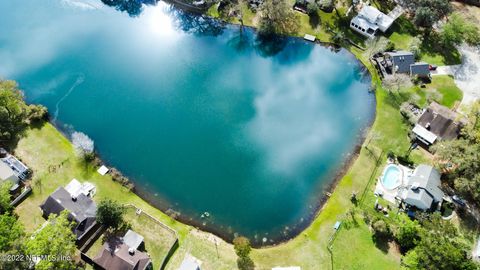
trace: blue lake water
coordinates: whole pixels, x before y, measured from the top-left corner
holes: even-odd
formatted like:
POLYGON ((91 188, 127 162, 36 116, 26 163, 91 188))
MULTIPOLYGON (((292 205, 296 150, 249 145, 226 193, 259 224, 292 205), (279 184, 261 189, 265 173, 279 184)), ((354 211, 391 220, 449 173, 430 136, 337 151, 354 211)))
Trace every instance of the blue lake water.
POLYGON ((180 212, 180 218, 228 237, 235 233, 243 234, 258 242, 265 237, 268 243, 294 235, 308 223, 324 196, 322 190, 331 183, 374 115, 374 96, 368 92, 370 81, 354 57, 346 51, 335 52, 330 49, 292 38, 266 42, 257 38, 254 31, 233 26, 225 26, 215 21, 183 13, 162 3, 152 6, 144 6, 135 18, 95 0, 74 1, 48 0, 2 0, 0 6, 0 77, 18 80, 29 102, 43 104, 48 107, 53 119, 62 129, 82 131, 94 140, 96 149, 103 160, 133 179, 136 185, 156 206, 180 212), (203 212, 209 212, 210 218, 200 218, 203 212))

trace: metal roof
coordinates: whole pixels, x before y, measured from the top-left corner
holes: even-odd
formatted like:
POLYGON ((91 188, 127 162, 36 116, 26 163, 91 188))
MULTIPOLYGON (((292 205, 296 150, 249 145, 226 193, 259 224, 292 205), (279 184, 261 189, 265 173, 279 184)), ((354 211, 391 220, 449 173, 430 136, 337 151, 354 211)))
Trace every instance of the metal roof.
POLYGON ((425 128, 417 124, 416 124, 412 131, 414 133, 422 139, 426 141, 425 142, 429 144, 433 144, 436 141, 437 137, 437 136, 425 128))

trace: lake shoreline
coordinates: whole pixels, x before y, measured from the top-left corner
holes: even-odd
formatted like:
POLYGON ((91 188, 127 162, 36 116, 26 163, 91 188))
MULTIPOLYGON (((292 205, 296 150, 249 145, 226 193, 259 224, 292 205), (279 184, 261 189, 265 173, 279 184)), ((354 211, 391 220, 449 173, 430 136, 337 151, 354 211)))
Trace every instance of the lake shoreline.
MULTIPOLYGON (((356 161, 365 140, 364 135, 366 131, 371 129, 376 117, 376 96, 372 92, 373 98, 373 104, 374 108, 369 120, 363 128, 356 141, 349 152, 343 159, 336 170, 334 168, 330 174, 332 180, 318 189, 318 193, 311 205, 311 210, 297 222, 288 226, 288 230, 278 232, 275 236, 268 235, 268 241, 264 242, 261 235, 259 238, 250 239, 253 247, 258 248, 266 248, 281 245, 295 238, 311 225, 314 220, 319 216, 328 201, 330 195, 334 192, 337 185, 356 161)), ((222 226, 219 226, 213 223, 208 223, 208 218, 204 219, 180 213, 175 210, 173 205, 162 198, 149 191, 147 187, 136 184, 135 177, 126 177, 129 183, 134 185, 132 192, 149 204, 176 220, 187 225, 215 235, 230 243, 231 244, 236 233, 222 226)), ((317 41, 312 45, 330 48, 337 53, 343 50, 351 56, 357 63, 363 74, 368 77, 371 86, 373 85, 372 76, 366 66, 348 49, 339 47, 331 43, 317 41)), ((70 141, 69 133, 72 131, 61 127, 65 123, 49 121, 52 125, 70 141)), ((98 163, 108 165, 97 152, 98 163)), ((286 37, 287 38, 293 38, 308 43, 298 36, 286 37)), ((121 171, 113 166, 109 167, 121 173, 121 171)), ((232 26, 243 27, 235 24, 230 24, 232 26)), ((255 27, 247 27, 256 31, 255 27)))

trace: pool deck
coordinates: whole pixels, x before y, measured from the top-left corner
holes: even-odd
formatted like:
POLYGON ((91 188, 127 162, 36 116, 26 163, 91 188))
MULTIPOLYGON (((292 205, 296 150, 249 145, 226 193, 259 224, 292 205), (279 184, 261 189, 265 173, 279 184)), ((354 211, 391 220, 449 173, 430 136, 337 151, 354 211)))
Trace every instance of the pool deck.
POLYGON ((398 202, 397 198, 400 190, 408 184, 408 180, 409 176, 413 174, 413 170, 409 168, 399 164, 388 161, 386 166, 384 168, 382 175, 377 178, 376 186, 374 192, 376 196, 379 196, 393 204, 397 204, 398 202), (395 188, 391 189, 387 189, 382 183, 382 179, 385 172, 385 168, 392 165, 396 165, 402 172, 400 182, 395 188))

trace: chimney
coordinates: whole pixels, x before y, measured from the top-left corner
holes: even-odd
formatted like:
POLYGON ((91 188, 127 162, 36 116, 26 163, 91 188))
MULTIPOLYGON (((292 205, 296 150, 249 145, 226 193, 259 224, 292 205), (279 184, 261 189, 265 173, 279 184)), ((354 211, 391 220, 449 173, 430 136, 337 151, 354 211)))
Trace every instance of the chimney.
POLYGON ((128 251, 131 256, 133 256, 135 253, 135 249, 131 248, 129 248, 128 251))
POLYGON ((73 195, 72 194, 71 198, 73 202, 76 202, 77 201, 77 197, 73 195))

